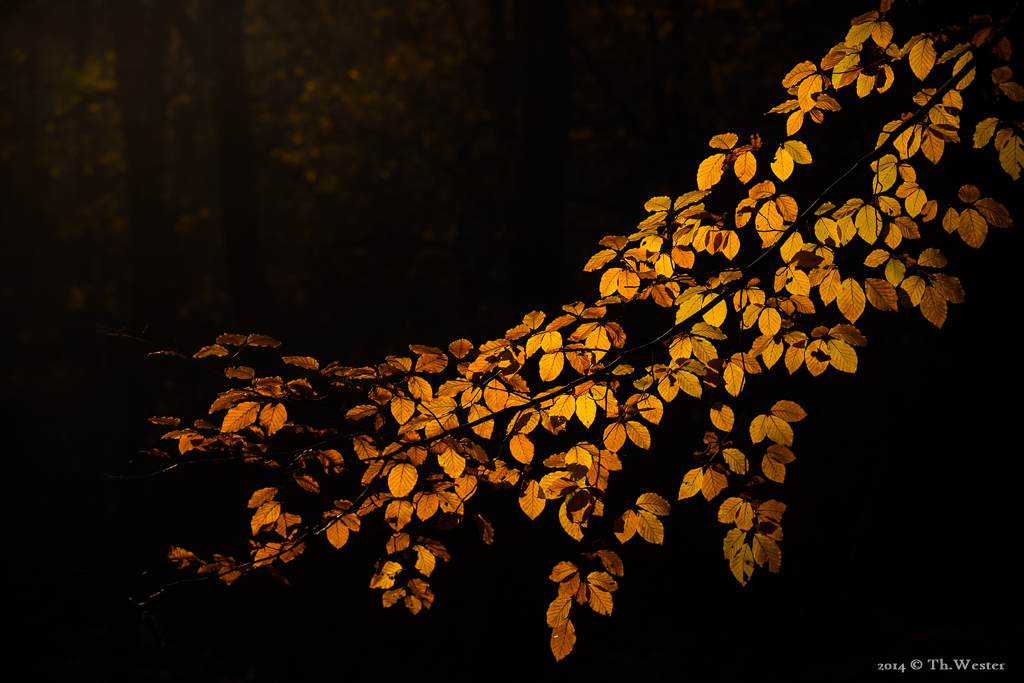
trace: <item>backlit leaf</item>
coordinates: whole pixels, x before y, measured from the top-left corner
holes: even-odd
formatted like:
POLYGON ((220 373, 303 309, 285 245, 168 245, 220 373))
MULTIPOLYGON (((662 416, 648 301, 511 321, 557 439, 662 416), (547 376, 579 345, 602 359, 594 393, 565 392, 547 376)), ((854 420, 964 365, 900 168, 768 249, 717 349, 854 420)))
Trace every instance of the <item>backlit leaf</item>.
POLYGON ((417 468, 410 463, 402 462, 394 466, 391 470, 388 476, 388 481, 389 489, 395 498, 403 498, 411 493, 417 482, 418 478, 417 468))

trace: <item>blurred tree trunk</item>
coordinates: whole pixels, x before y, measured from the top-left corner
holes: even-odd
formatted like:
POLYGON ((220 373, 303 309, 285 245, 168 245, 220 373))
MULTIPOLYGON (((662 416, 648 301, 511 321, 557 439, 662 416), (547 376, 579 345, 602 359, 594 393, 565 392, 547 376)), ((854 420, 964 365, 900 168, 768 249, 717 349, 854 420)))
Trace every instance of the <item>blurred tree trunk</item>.
POLYGON ((251 105, 244 47, 244 0, 210 0, 204 7, 209 32, 208 51, 210 71, 213 79, 211 96, 215 128, 218 138, 217 157, 221 186, 222 214, 226 262, 229 286, 243 328, 250 329, 268 318, 269 290, 261 246, 259 209, 257 202, 257 177, 258 157, 252 129, 251 105))
POLYGON ((568 13, 566 0, 520 0, 516 3, 517 37, 523 75, 520 164, 506 261, 511 267, 512 302, 520 316, 540 306, 542 301, 557 295, 564 282, 564 218, 566 194, 566 167, 568 151, 568 96, 569 92, 568 13))
POLYGON ((116 56, 117 88, 114 97, 120 110, 126 165, 126 189, 131 237, 131 291, 133 318, 136 324, 147 326, 157 322, 166 324, 173 317, 171 292, 175 291, 170 217, 165 203, 167 160, 167 96, 164 86, 164 67, 168 52, 169 33, 166 15, 169 0, 110 0, 107 5, 116 56))

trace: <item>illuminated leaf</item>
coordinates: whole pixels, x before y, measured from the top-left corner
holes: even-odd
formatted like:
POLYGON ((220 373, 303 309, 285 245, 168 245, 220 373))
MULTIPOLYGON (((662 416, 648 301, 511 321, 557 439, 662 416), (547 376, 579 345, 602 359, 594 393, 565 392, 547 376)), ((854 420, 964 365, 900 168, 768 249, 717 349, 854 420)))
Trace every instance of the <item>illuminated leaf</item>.
POLYGON ((734 413, 732 409, 720 402, 716 402, 711 406, 710 413, 711 420, 715 427, 722 431, 727 432, 731 431, 734 423, 734 413))
POLYGON ((708 501, 712 500, 719 493, 727 487, 727 478, 724 471, 720 471, 715 467, 721 467, 719 464, 708 468, 704 473, 703 480, 701 484, 701 491, 708 501))
POLYGON ((550 644, 551 649, 556 661, 559 661, 568 655, 572 650, 576 641, 575 631, 571 621, 567 619, 563 623, 553 629, 550 644))
POLYGON ((701 466, 690 470, 684 477, 679 492, 678 499, 681 500, 692 497, 701 491, 704 475, 704 470, 701 466))
POLYGON ((840 311, 851 323, 855 323, 863 312, 865 307, 866 299, 865 293, 858 282, 852 278, 847 278, 841 284, 836 298, 836 302, 840 311))
POLYGON ((248 401, 238 404, 228 410, 220 430, 225 433, 238 431, 254 423, 259 416, 260 412, 260 404, 256 402, 248 401))
POLYGON ((637 514, 637 531, 641 537, 648 542, 654 544, 664 544, 664 527, 661 521, 652 513, 646 510, 640 510, 637 514))
POLYGON ((787 400, 780 400, 773 405, 770 411, 772 415, 780 418, 790 423, 800 421, 807 416, 806 412, 795 402, 787 400))
POLYGON ((546 501, 542 496, 537 480, 528 480, 519 496, 519 503, 520 507, 523 511, 531 520, 536 518, 544 509, 546 501))
POLYGON ((750 430, 751 439, 755 444, 767 438, 776 443, 789 446, 793 441, 793 432, 788 422, 782 418, 775 415, 758 415, 751 421, 750 430))
POLYGON ((671 507, 669 502, 657 494, 653 493, 646 493, 637 498, 636 505, 639 507, 655 515, 663 516, 670 514, 671 507))
POLYGON ((867 300, 871 305, 880 310, 894 311, 898 311, 898 299, 896 291, 893 285, 889 282, 885 280, 872 278, 866 278, 864 282, 864 289, 867 300))
POLYGON ((210 356, 223 356, 228 355, 229 351, 219 344, 214 344, 216 345, 205 346, 193 355, 193 358, 202 358, 210 356))
POLYGON ((314 359, 310 357, 296 356, 286 356, 281 359, 286 363, 294 365, 310 370, 319 370, 319 363, 314 359))
POLYGON ((248 336, 246 343, 250 346, 265 347, 270 347, 275 348, 281 345, 281 342, 266 335, 254 334, 248 336))
POLYGON ((411 493, 417 482, 418 478, 417 468, 410 463, 403 462, 396 465, 392 468, 388 476, 388 481, 389 489, 395 498, 403 498, 411 493))
POLYGON ((698 168, 697 177, 697 185, 700 190, 707 190, 719 182, 724 174, 724 166, 725 154, 715 154, 701 162, 698 168))
POLYGON ((268 436, 273 434, 281 429, 287 421, 287 412, 285 406, 279 402, 272 404, 267 404, 260 413, 259 422, 266 430, 268 436))
POLYGON ((251 521, 251 528, 254 535, 263 527, 276 522, 281 515, 281 502, 269 500, 261 505, 254 514, 251 521))
POLYGON ((911 49, 909 57, 909 63, 914 75, 923 81, 931 70, 935 64, 936 54, 933 46, 933 42, 930 38, 922 37, 911 49))

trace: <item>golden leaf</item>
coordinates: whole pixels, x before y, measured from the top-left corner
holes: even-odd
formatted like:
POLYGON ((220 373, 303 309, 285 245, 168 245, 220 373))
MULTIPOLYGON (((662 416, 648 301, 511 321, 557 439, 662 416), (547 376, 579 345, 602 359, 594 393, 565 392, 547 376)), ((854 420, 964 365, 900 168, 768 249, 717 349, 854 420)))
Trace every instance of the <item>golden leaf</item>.
POLYGON ((782 181, 788 180, 794 169, 794 162, 793 158, 785 148, 780 145, 776 152, 775 158, 771 164, 772 172, 782 181))
POLYGON ((339 519, 326 528, 325 533, 330 544, 339 550, 346 544, 349 537, 349 527, 339 519))
POLYGON ((319 370, 319 363, 314 358, 297 356, 286 356, 281 359, 286 363, 294 365, 310 370, 319 370))
POLYGON ((669 502, 657 494, 653 493, 645 493, 637 498, 636 505, 644 510, 656 515, 662 516, 670 514, 671 507, 669 502))
POLYGON ((750 151, 739 155, 734 164, 733 170, 741 183, 745 184, 753 178, 756 172, 756 159, 750 151))
POLYGON ((998 118, 986 118, 978 123, 973 138, 974 148, 981 148, 988 144, 995 133, 999 120, 998 118))
POLYGON ((391 470, 388 476, 388 481, 389 489, 395 498, 403 498, 411 493, 418 479, 418 472, 416 467, 410 463, 402 462, 394 466, 391 470))
POLYGON ((205 346, 193 355, 193 358, 202 358, 210 356, 223 356, 228 355, 229 351, 218 343, 213 345, 205 346))
POLYGON ((646 510, 640 510, 637 514, 637 531, 642 538, 648 542, 654 544, 664 544, 664 527, 661 521, 652 513, 646 510))
POLYGON ((265 428, 268 436, 272 435, 283 427, 287 420, 287 412, 285 406, 279 402, 272 404, 268 404, 262 409, 259 419, 260 424, 265 428))
POLYGON ((734 423, 734 413, 732 409, 719 401, 711 405, 710 414, 711 420, 714 426, 723 432, 727 432, 731 431, 734 423))
POLYGON ((876 309, 896 312, 898 309, 898 298, 897 293, 893 285, 886 280, 871 278, 866 278, 864 287, 867 299, 876 309))
POLYGON ((630 420, 625 423, 625 431, 630 440, 637 446, 645 450, 650 448, 651 444, 651 439, 649 431, 647 427, 638 421, 630 420))
POLYGON ((780 400, 774 404, 771 410, 771 414, 784 420, 791 423, 800 421, 807 416, 806 412, 795 402, 787 400, 780 400))
POLYGON ((697 467, 687 472, 683 479, 679 492, 678 499, 681 500, 695 496, 699 492, 703 483, 704 471, 703 467, 697 467))
POLYGON ((738 474, 746 474, 748 467, 747 460, 744 454, 736 448, 727 448, 722 451, 723 457, 729 469, 738 474))
POLYGON ((603 442, 606 449, 613 452, 617 452, 624 444, 626 439, 626 429, 620 421, 607 426, 604 431, 603 438, 603 442))
POLYGON ((859 283, 854 278, 848 278, 841 283, 836 299, 837 305, 840 311, 851 323, 855 323, 863 312, 865 307, 866 299, 864 292, 859 283))
POLYGON ((941 328, 946 319, 947 309, 947 304, 945 299, 938 293, 934 287, 927 287, 923 293, 920 303, 920 308, 925 318, 938 327, 941 328))
POLYGON ((259 415, 260 409, 260 404, 256 402, 247 401, 238 404, 228 410, 221 427, 220 431, 224 433, 238 431, 254 423, 259 415))
POLYGON ((559 661, 568 655, 572 650, 576 641, 575 631, 571 621, 567 619, 563 623, 553 629, 550 644, 551 649, 556 661, 559 661))
POLYGON ((912 71, 919 79, 923 81, 934 66, 936 57, 932 39, 923 36, 911 49, 909 57, 909 63, 912 71))
POLYGON ((697 185, 700 190, 706 190, 718 183, 721 179, 724 172, 724 163, 726 156, 725 154, 715 154, 701 162, 698 168, 697 177, 697 185))
POLYGON ((719 493, 727 487, 727 478, 724 473, 717 470, 715 465, 707 469, 704 473, 703 480, 701 486, 701 491, 708 501, 712 500, 719 493))
POLYGON ((728 150, 734 147, 738 140, 738 136, 733 133, 717 134, 710 140, 709 145, 714 148, 724 149, 728 150))
POLYGON ((281 514, 281 503, 277 501, 269 500, 262 504, 255 512, 251 521, 251 528, 254 535, 259 532, 260 528, 266 525, 272 524, 277 521, 281 514))
POLYGON ((546 504, 546 500, 542 497, 539 485, 536 480, 528 480, 519 496, 519 504, 524 513, 531 519, 535 519, 543 510, 546 504))

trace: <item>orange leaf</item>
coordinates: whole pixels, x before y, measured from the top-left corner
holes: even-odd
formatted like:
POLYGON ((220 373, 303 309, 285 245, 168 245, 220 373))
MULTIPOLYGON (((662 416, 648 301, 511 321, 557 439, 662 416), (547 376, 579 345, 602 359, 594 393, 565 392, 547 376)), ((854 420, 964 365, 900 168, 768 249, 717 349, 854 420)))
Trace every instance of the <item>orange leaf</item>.
POLYGON ((281 359, 286 363, 291 364, 305 369, 314 370, 319 370, 319 363, 314 359, 310 357, 292 356, 286 356, 281 359))
POLYGON ((284 425, 287 419, 287 412, 285 407, 282 403, 266 404, 261 413, 259 420, 261 425, 267 430, 267 435, 269 436, 280 430, 284 425))
POLYGON ((237 404, 231 408, 226 414, 220 431, 225 433, 238 431, 254 423, 259 415, 260 411, 260 404, 256 402, 248 401, 237 404))
POLYGON ((418 477, 418 473, 416 467, 410 463, 402 462, 394 466, 391 470, 388 477, 389 491, 397 498, 404 498, 410 493, 417 483, 418 477))
POLYGON ((556 661, 559 661, 568 655, 572 650, 576 641, 575 631, 571 621, 567 620, 552 630, 552 635, 550 645, 556 661))

